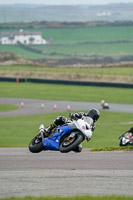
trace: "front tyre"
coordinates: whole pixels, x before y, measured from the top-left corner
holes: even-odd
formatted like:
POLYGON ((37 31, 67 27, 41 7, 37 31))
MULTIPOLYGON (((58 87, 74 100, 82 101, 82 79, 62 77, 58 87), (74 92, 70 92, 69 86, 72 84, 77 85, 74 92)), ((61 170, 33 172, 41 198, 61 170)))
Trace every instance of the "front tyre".
POLYGON ((60 152, 65 153, 69 152, 76 149, 80 143, 84 140, 84 136, 80 133, 73 133, 75 132, 72 133, 68 135, 64 138, 63 139, 60 144, 59 148, 60 152))
POLYGON ((35 136, 31 141, 29 145, 29 151, 33 153, 38 153, 42 151, 43 149, 44 151, 44 147, 42 142, 42 138, 38 136, 35 136))

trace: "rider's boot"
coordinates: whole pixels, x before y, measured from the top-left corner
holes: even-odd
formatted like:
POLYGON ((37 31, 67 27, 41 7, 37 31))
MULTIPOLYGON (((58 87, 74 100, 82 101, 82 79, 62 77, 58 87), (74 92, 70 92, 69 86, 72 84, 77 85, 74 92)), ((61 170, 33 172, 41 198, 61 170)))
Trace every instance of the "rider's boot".
POLYGON ((58 116, 60 117, 57 117, 54 121, 48 128, 44 128, 44 127, 43 123, 41 126, 40 124, 40 131, 42 128, 43 132, 44 137, 48 137, 49 136, 51 131, 56 127, 59 125, 64 124, 67 120, 68 119, 62 116, 58 116))
POLYGON ((57 125, 53 123, 54 124, 51 124, 48 128, 44 129, 44 137, 49 137, 50 133, 51 133, 52 129, 54 129, 57 125))
POLYGON ((44 128, 44 126, 42 123, 39 127, 39 134, 40 134, 42 138, 44 138, 48 137, 52 129, 56 127, 57 125, 55 123, 51 124, 48 128, 44 128))
POLYGON ((73 150, 75 153, 80 153, 82 150, 82 144, 79 144, 77 148, 73 150))
POLYGON ((45 131, 46 133, 46 131, 43 124, 42 123, 39 127, 39 135, 43 138, 47 137, 46 136, 45 131))
POLYGON ((45 129, 47 133, 47 134, 51 134, 50 133, 52 130, 53 129, 57 126, 54 122, 53 124, 52 124, 46 129, 45 129))

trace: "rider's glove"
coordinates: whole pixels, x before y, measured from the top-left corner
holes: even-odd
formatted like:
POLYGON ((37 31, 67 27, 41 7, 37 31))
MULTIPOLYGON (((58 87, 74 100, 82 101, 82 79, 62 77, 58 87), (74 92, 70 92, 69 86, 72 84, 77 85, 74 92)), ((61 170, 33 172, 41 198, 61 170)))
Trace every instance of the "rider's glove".
POLYGON ((67 118, 66 118, 63 116, 58 116, 54 121, 54 123, 56 126, 64 124, 67 122, 67 118))
POLYGON ((92 138, 88 137, 86 138, 87 142, 91 140, 91 139, 92 138))
POLYGON ((75 118, 75 114, 74 113, 70 113, 69 116, 70 119, 74 119, 75 118))
POLYGON ((70 119, 78 119, 82 118, 82 113, 70 113, 69 115, 70 119))
POLYGON ((79 119, 82 118, 82 114, 80 113, 75 113, 75 117, 79 119))
POLYGON ((96 127, 94 123, 91 128, 92 131, 94 131, 96 127))
POLYGON ((131 132, 133 136, 133 127, 131 128, 130 128, 129 132, 131 132))

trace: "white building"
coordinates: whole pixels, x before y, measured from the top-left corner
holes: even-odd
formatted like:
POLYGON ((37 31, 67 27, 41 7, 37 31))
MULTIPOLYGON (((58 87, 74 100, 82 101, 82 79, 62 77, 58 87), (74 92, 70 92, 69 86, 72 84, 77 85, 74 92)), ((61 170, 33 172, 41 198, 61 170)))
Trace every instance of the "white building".
POLYGON ((19 43, 27 45, 36 45, 45 44, 48 42, 44 39, 43 39, 40 32, 33 32, 23 31, 22 29, 18 32, 6 33, 2 33, 0 36, 0 44, 5 45, 15 45, 19 43))

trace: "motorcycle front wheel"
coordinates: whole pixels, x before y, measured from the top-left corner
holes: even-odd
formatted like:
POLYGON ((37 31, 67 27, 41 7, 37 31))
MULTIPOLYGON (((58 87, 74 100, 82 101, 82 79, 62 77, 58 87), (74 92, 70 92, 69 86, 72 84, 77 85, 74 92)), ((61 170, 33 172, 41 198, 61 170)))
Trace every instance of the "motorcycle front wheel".
POLYGON ((65 153, 69 152, 77 148, 80 143, 84 140, 84 136, 83 135, 79 133, 74 133, 74 132, 70 134, 63 138, 63 139, 60 144, 59 148, 60 152, 65 153))
POLYGON ((40 138, 37 136, 35 136, 31 141, 29 145, 29 151, 33 153, 38 153, 42 151, 43 149, 44 151, 44 147, 42 142, 42 138, 40 138))

